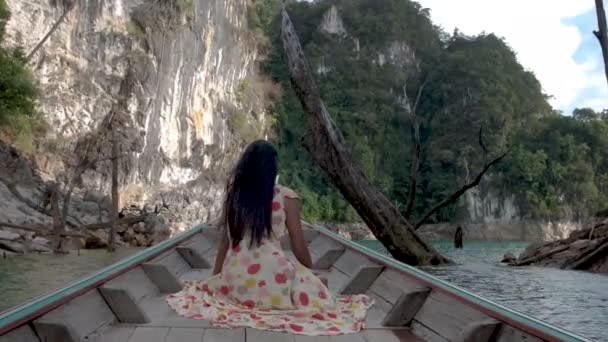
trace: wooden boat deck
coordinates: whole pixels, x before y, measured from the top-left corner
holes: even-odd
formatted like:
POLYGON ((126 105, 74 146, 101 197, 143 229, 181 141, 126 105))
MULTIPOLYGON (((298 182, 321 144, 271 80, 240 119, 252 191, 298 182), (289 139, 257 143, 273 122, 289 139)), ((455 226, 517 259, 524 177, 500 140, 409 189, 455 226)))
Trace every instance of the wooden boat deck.
MULTIPOLYGON (((140 253, 55 292, 0 315, 0 342, 73 342, 80 341, 103 342, 229 341, 268 342, 278 341, 301 342, 342 341, 347 342, 462 341, 586 341, 583 338, 512 311, 467 293, 422 272, 360 247, 320 228, 305 231, 314 266, 313 270, 327 283, 332 293, 347 294, 365 293, 375 299, 376 303, 368 312, 368 322, 366 330, 354 335, 309 337, 247 329, 216 329, 207 321, 184 318, 176 314, 164 301, 166 294, 179 291, 184 280, 204 279, 209 276, 219 240, 216 230, 198 228, 140 253)), ((288 239, 281 242, 287 254, 291 254, 288 239)))

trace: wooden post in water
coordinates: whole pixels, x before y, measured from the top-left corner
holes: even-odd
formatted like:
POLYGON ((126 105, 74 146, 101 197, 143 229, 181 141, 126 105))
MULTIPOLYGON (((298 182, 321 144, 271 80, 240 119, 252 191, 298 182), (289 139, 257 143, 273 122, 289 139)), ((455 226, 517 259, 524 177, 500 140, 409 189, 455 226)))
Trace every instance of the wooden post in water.
POLYGON ((463 248, 463 231, 462 227, 458 226, 454 237, 454 244, 457 249, 463 248))

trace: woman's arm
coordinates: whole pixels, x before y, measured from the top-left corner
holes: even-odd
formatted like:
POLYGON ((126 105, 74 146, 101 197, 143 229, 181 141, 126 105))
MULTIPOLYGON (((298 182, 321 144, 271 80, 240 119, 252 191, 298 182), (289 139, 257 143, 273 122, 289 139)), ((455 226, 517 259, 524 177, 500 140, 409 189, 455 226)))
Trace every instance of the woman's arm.
POLYGON ((213 271, 213 275, 215 275, 219 274, 222 270, 223 265, 229 246, 229 242, 228 235, 225 227, 222 231, 222 237, 218 250, 213 271))
POLYGON ((285 197, 286 226, 289 234, 292 251, 299 262, 308 268, 312 267, 311 257, 307 246, 304 237, 301 225, 300 214, 300 209, 301 205, 299 200, 295 198, 291 198, 285 197))

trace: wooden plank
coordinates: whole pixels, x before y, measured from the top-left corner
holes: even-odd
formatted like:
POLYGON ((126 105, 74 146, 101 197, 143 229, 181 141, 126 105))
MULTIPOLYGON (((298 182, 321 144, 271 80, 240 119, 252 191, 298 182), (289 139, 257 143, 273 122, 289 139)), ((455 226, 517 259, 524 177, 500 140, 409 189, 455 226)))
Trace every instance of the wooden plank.
POLYGON ((206 254, 210 250, 216 248, 218 242, 211 236, 201 233, 202 234, 197 234, 182 245, 183 246, 192 248, 198 252, 202 255, 206 254))
POLYGON ((450 341, 454 341, 460 336, 461 332, 465 327, 474 322, 486 321, 489 317, 482 313, 442 293, 433 291, 427 298, 425 302, 414 318, 419 322, 450 341))
POLYGON ((356 333, 358 334, 339 335, 335 336, 331 336, 331 342, 367 342, 364 337, 365 336, 361 333, 356 333))
POLYGON ((210 263, 203 257, 201 253, 199 253, 197 249, 190 247, 177 247, 176 250, 185 261, 193 268, 202 269, 206 269, 211 268, 210 263))
POLYGON ((149 322, 149 318, 132 296, 126 290, 100 287, 99 290, 101 294, 113 312, 121 323, 142 324, 149 322))
POLYGON ((73 337, 78 341, 85 338, 97 330, 116 321, 116 318, 96 288, 49 312, 33 322, 36 331, 41 339, 50 338, 56 334, 66 334, 73 337), (47 337, 46 333, 50 334, 47 337))
POLYGON ((169 332, 169 328, 151 327, 137 327, 128 342, 164 342, 169 332))
POLYGON ((365 338, 366 342, 422 342, 424 341, 407 329, 402 329, 398 330, 368 330, 361 332, 365 338))
POLYGON ((194 269, 194 270, 183 273, 179 279, 180 282, 189 281, 200 281, 208 279, 212 274, 212 269, 194 269))
POLYGON ((493 319, 488 319, 483 321, 473 322, 466 326, 462 331, 460 337, 455 341, 462 342, 479 342, 494 341, 499 331, 501 326, 501 322, 497 320, 493 319))
POLYGON ((294 335, 282 332, 262 331, 263 330, 249 329, 249 327, 246 331, 246 341, 249 342, 294 342, 294 335))
POLYGON ((203 328, 210 327, 209 321, 203 320, 190 319, 179 315, 168 305, 164 296, 158 296, 160 297, 146 299, 140 303, 142 310, 147 314, 151 321, 145 326, 168 327, 180 327, 203 328))
POLYGON ((311 336, 295 335, 294 338, 295 342, 330 342, 332 341, 330 336, 311 336))
POLYGON ((141 267, 138 267, 111 280, 103 285, 102 288, 120 289, 124 290, 132 296, 135 302, 139 302, 142 298, 147 297, 157 296, 159 292, 157 287, 149 278, 141 267))
POLYGON ((385 269, 371 286, 370 290, 391 303, 395 304, 403 293, 424 290, 425 288, 418 283, 413 281, 409 278, 391 269, 385 269))
POLYGON ((163 254, 158 257, 151 260, 148 264, 157 264, 166 266, 171 272, 173 274, 177 277, 183 273, 192 269, 183 257, 182 257, 175 249, 163 254))
POLYGON ((340 291, 340 293, 345 295, 354 294, 363 294, 369 289, 372 284, 383 270, 383 266, 361 266, 356 272, 344 286, 340 291))
POLYGON ((24 325, 1 336, 0 337, 0 342, 40 342, 33 329, 28 325, 24 325))
POLYGON ((204 329, 200 328, 171 328, 164 342, 202 342, 204 333, 204 329))
POLYGON ((421 308, 431 292, 430 288, 423 289, 404 292, 393 306, 386 316, 382 323, 383 326, 392 327, 399 327, 408 326, 411 321, 421 308))
POLYGON ((443 337, 439 334, 426 326, 415 320, 412 320, 411 327, 413 334, 428 342, 452 342, 443 337))
POLYGON ((37 322, 39 323, 35 323, 35 328, 38 335, 42 341, 47 342, 78 342, 82 340, 79 335, 75 332, 73 328, 67 325, 63 324, 42 322, 37 322))
POLYGON ((367 323, 366 325, 367 329, 387 329, 383 326, 383 322, 388 313, 392 308, 392 304, 380 297, 375 294, 371 293, 367 295, 374 300, 375 304, 368 309, 366 319, 367 323))
POLYGON ((135 330, 137 328, 133 326, 114 326, 99 334, 101 335, 90 340, 92 342, 128 342, 135 330))
MULTIPOLYGON (((312 229, 308 229, 304 228, 302 229, 303 233, 305 242, 308 245, 320 234, 318 230, 312 229)), ((284 250, 289 251, 292 249, 290 243, 290 239, 289 234, 284 234, 286 235, 282 236, 280 241, 281 245, 281 246, 284 250)))
POLYGON ((350 277, 354 277, 359 271, 363 267, 370 266, 381 267, 380 265, 372 261, 362 254, 356 252, 352 250, 346 250, 342 255, 335 263, 334 266, 350 277))
POLYGON ((182 286, 174 272, 171 272, 166 265, 160 264, 145 263, 141 266, 146 274, 150 279, 157 287, 160 292, 165 294, 179 292, 182 288, 182 286))
POLYGON ((203 342, 246 342, 245 335, 245 329, 206 329, 203 338, 203 342))
POLYGON ((321 234, 320 234, 309 244, 309 249, 311 252, 311 256, 313 259, 313 269, 329 269, 340 257, 345 251, 345 247, 344 246, 321 234))
POLYGON ((543 340, 513 327, 503 323, 498 335, 496 342, 510 342, 514 341, 533 342, 542 342, 543 340))
POLYGON ((313 273, 319 277, 324 277, 327 281, 327 286, 331 293, 338 293, 350 279, 349 277, 337 269, 333 268, 328 271, 313 269, 313 273))

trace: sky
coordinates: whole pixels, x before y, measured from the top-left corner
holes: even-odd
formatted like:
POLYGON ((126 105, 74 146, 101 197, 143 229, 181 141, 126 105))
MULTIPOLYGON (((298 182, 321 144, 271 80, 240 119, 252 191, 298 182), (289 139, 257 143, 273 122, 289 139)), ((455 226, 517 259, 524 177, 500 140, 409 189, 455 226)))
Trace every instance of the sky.
POLYGON ((533 72, 540 81, 546 94, 552 96, 550 104, 568 114, 576 107, 590 107, 596 110, 608 109, 608 89, 600 47, 597 40, 591 32, 597 28, 597 19, 593 0, 418 0, 422 6, 430 9, 433 22, 451 33, 457 27, 462 33, 471 35, 483 32, 492 32, 504 38, 517 55, 520 63, 527 69, 533 72))

